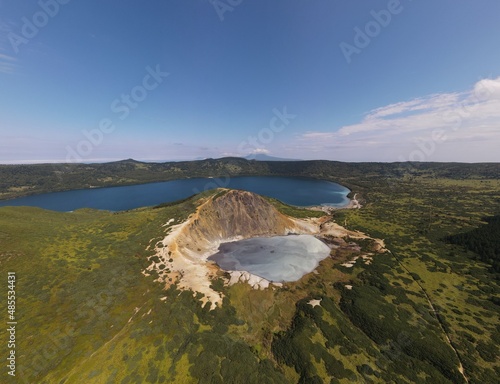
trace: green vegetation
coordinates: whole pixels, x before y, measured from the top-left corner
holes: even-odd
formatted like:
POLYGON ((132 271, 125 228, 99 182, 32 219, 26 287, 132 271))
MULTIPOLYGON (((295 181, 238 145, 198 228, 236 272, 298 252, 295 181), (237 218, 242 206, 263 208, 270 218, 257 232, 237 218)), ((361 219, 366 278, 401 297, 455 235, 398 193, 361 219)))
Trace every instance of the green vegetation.
MULTIPOLYGON (((371 189, 365 192, 368 201, 361 210, 340 210, 335 216, 340 223, 347 223, 348 227, 366 231, 373 236, 384 238, 395 264, 390 274, 384 273, 392 286, 403 287, 407 295, 414 301, 418 299, 422 308, 440 325, 441 332, 434 331, 442 338, 448 336, 457 358, 461 361, 470 383, 495 382, 500 369, 497 363, 492 364, 486 359, 492 354, 498 358, 498 348, 492 348, 492 340, 497 344, 500 340, 498 314, 500 310, 497 299, 499 290, 498 284, 487 265, 471 259, 469 253, 462 248, 445 243, 442 239, 450 235, 471 230, 483 224, 483 217, 499 211, 500 203, 500 180, 462 180, 409 177, 397 182, 373 184, 371 189), (489 352, 480 354, 485 343, 489 352)), ((391 297, 387 300, 400 307, 404 302, 399 297, 391 297)), ((379 288, 388 285, 374 280, 369 284, 379 288)), ((359 313, 343 306, 350 317, 359 313)), ((358 324, 370 335, 370 328, 358 324)), ((374 267, 381 261, 380 257, 374 259, 374 267)), ((394 324, 388 329, 398 329, 394 324)), ((436 367, 444 374, 443 367, 436 367)), ((405 308, 414 313, 415 309, 405 308)), ((440 361, 433 357, 434 362, 440 361)), ((363 278, 363 273, 357 276, 363 278)))
MULTIPOLYGON (((150 265, 154 247, 171 228, 163 225, 173 218, 172 226, 185 220, 203 197, 223 191, 210 192, 158 207, 115 213, 85 209, 66 214, 27 207, 0 207, 0 272, 5 277, 8 271, 16 271, 18 383, 313 383, 460 383, 466 381, 458 369, 461 364, 470 383, 494 383, 500 374, 499 357, 500 334, 498 284, 491 270, 491 258, 479 259, 499 237, 497 217, 483 221, 500 211, 500 182, 496 165, 425 164, 406 167, 400 164, 343 164, 328 162, 293 163, 293 171, 347 184, 363 203, 363 209, 334 211, 333 221, 384 240, 389 252, 374 255, 371 264, 359 259, 351 269, 339 264, 372 251, 374 245, 367 240, 345 239, 360 246, 334 250, 315 272, 275 290, 253 291, 247 284, 224 286, 218 278, 211 285, 225 295, 223 305, 212 311, 200 305, 199 296, 173 285, 167 290, 142 272, 150 265), (322 301, 314 307, 308 303, 313 299, 322 301), (445 238, 459 244, 449 244, 445 238)), ((265 172, 286 175, 291 165, 241 161, 255 172, 266 167, 265 172)), ((10 176, 28 184, 43 179, 32 166, 10 176)), ((318 212, 300 210, 271 200, 281 212, 297 217, 316 216, 318 212)), ((207 176, 217 164, 237 166, 239 160, 205 161, 207 176)), ((134 169, 144 165, 128 161, 113 166, 134 169)), ((144 168, 134 181, 155 175, 144 168)), ((7 357, 6 343, 1 344, 0 353, 7 357)), ((9 186, 0 189, 4 196, 10 195, 9 186)), ((52 186, 39 184, 38 191, 52 186)))
POLYGON ((319 211, 313 211, 288 205, 283 203, 276 199, 268 197, 265 197, 265 199, 273 204, 278 210, 280 212, 286 215, 296 218, 320 217, 324 216, 326 213, 319 211))
POLYGON ((487 225, 482 225, 478 228, 468 232, 449 236, 444 239, 453 244, 461 245, 475 254, 475 258, 491 265, 493 271, 497 273, 497 279, 500 279, 500 215, 485 218, 487 225))

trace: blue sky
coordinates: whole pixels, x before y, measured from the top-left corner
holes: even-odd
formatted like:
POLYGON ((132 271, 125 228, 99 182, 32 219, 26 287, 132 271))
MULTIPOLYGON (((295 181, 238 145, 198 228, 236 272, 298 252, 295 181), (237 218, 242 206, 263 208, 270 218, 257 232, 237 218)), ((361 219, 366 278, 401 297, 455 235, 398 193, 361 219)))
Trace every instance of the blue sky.
POLYGON ((22 0, 0 0, 0 163, 71 161, 108 161, 126 158, 142 160, 177 160, 263 153, 281 157, 351 161, 500 161, 500 4, 499 0, 467 1, 395 0, 355 2, 346 0, 177 0, 140 2, 135 0, 22 0))

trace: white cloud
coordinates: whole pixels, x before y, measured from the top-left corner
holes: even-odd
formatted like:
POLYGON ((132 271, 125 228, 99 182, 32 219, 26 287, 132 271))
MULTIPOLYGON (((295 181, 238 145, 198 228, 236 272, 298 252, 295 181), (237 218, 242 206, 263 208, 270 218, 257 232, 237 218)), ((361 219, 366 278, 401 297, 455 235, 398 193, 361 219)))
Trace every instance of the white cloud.
POLYGON ((493 100, 500 99, 500 77, 496 79, 484 79, 475 84, 473 92, 477 97, 478 99, 483 100, 493 100))
POLYGON ((272 152, 264 148, 256 148, 246 153, 236 152, 229 150, 224 151, 220 151, 214 156, 219 157, 239 157, 263 154, 268 155, 272 152))
POLYGON ((384 106, 368 112, 360 123, 342 127, 336 131, 328 132, 306 132, 297 138, 294 149, 326 154, 325 158, 333 158, 341 160, 372 160, 395 161, 404 159, 428 161, 500 161, 500 151, 491 149, 496 145, 500 149, 500 77, 493 79, 484 79, 476 83, 470 91, 458 93, 442 93, 384 106), (475 142, 474 149, 468 148, 469 142, 475 142), (422 143, 426 143, 427 152, 422 150, 422 143), (419 150, 425 154, 414 154, 419 150), (480 143, 485 144, 482 151, 480 143))
POLYGON ((269 154, 270 152, 270 151, 264 148, 256 148, 252 150, 249 154, 269 154))

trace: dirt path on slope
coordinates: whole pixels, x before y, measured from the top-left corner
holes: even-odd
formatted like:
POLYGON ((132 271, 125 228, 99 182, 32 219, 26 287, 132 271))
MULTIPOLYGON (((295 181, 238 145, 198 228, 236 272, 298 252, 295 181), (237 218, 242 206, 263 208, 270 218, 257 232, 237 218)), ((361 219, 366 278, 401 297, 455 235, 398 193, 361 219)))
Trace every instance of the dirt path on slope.
POLYGON ((407 268, 403 264, 397 256, 396 254, 389 251, 396 259, 399 265, 410 275, 412 280, 417 284, 425 296, 430 307, 433 315, 437 320, 444 335, 448 343, 453 350, 459 362, 458 370, 461 374, 466 382, 469 383, 469 381, 465 373, 462 360, 459 353, 457 349, 454 345, 440 318, 438 312, 435 308, 430 297, 427 293, 425 289, 418 281, 413 278, 413 276, 407 268))

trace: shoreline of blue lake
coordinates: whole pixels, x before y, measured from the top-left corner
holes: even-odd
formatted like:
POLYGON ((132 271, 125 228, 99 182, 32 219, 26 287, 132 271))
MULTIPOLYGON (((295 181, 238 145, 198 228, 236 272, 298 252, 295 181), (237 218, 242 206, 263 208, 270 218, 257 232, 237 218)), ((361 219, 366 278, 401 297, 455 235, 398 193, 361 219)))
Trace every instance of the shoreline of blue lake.
POLYGON ((242 176, 229 178, 195 178, 181 179, 144 184, 74 190, 33 195, 9 200, 0 201, 0 207, 7 206, 32 206, 52 210, 64 212, 72 211, 83 208, 88 208, 113 211, 123 211, 142 207, 153 206, 183 199, 206 190, 217 188, 241 189, 277 199, 287 204, 302 207, 323 205, 337 207, 344 207, 351 201, 347 197, 350 190, 339 184, 324 180, 296 177, 260 176, 242 176))

